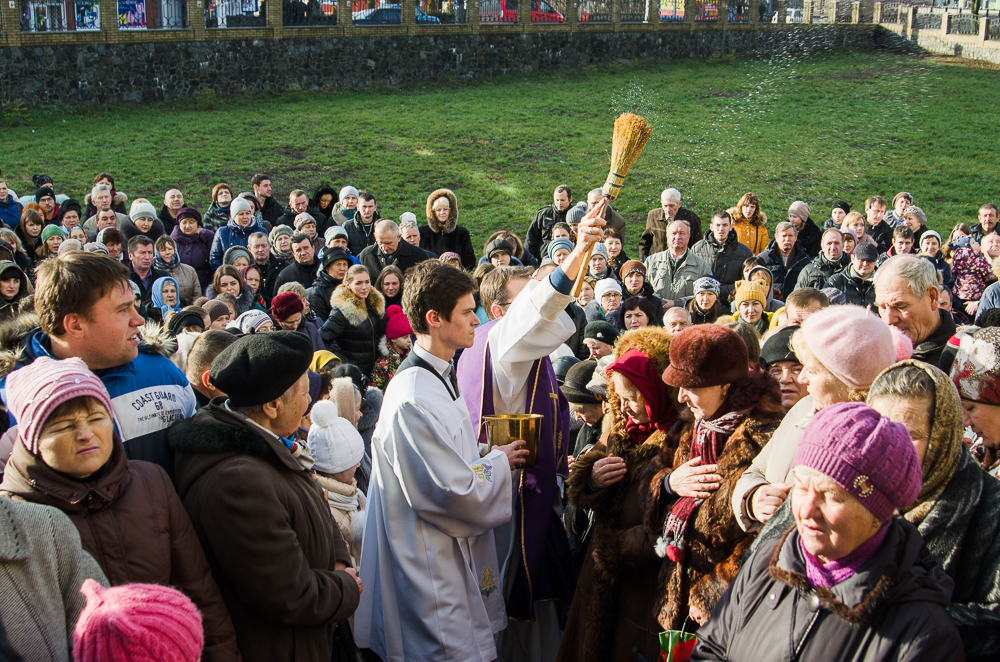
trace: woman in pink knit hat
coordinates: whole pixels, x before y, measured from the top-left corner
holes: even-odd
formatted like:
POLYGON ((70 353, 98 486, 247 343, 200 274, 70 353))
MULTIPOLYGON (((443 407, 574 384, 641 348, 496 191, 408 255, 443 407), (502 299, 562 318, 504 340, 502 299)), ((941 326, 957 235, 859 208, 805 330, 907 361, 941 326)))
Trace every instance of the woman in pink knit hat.
POLYGON ((66 513, 78 530, 83 548, 93 556, 112 585, 138 582, 175 586, 185 593, 204 614, 205 661, 239 661, 234 628, 192 524, 164 469, 151 463, 126 459, 124 447, 115 430, 110 396, 102 383, 78 357, 59 361, 44 356, 8 376, 6 383, 8 406, 18 422, 16 442, 0 485, 0 493, 9 498, 56 507, 66 513))

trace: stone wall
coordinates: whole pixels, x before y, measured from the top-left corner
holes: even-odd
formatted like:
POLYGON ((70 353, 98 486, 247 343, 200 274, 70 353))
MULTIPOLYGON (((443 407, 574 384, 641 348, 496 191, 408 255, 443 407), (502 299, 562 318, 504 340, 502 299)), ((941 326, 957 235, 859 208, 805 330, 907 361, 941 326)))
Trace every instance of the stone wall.
POLYGON ((220 97, 293 89, 323 91, 379 85, 395 85, 447 79, 467 79, 640 60, 704 59, 712 56, 761 57, 779 53, 831 49, 868 49, 886 47, 877 25, 788 25, 781 29, 687 30, 648 32, 566 32, 507 34, 472 34, 259 40, 191 41, 0 47, 0 105, 69 104, 105 104, 121 102, 143 102, 196 97, 205 89, 220 97))

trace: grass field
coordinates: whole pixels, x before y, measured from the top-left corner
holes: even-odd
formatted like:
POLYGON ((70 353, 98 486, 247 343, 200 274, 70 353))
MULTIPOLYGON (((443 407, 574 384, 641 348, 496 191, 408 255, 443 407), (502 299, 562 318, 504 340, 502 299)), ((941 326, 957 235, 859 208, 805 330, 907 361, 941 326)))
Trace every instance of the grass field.
POLYGON ((83 196, 97 171, 116 173, 119 190, 160 203, 164 190, 178 186, 192 206, 206 210, 212 185, 224 179, 238 190, 249 190, 248 177, 261 170, 271 175, 276 197, 284 204, 292 187, 313 190, 321 183, 350 184, 375 192, 384 217, 414 210, 423 224, 426 195, 437 187, 451 187, 460 198, 460 222, 470 228, 479 247, 488 233, 500 227, 524 233, 535 210, 548 203, 555 184, 569 183, 576 199, 605 180, 613 118, 624 109, 645 115, 655 132, 615 206, 631 222, 627 245, 635 246, 647 210, 657 205, 659 192, 668 185, 684 191, 684 205, 701 213, 733 205, 744 191, 756 191, 774 226, 795 198, 808 201, 818 224, 827 218, 831 202, 842 198, 859 207, 874 192, 890 198, 901 189, 912 192, 935 229, 944 230, 960 220, 972 221, 981 202, 997 201, 1000 178, 995 150, 1000 116, 1000 71, 951 66, 913 56, 860 52, 731 62, 688 62, 586 69, 465 83, 446 83, 323 95, 301 92, 253 98, 108 108, 43 109, 1 128, 3 151, 0 166, 12 189, 25 193, 35 172, 52 174, 58 191, 83 196))

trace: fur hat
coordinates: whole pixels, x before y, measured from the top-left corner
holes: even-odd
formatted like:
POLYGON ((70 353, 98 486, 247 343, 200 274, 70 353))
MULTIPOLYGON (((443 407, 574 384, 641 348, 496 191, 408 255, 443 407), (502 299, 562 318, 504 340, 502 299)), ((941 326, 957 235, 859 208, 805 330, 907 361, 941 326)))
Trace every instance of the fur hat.
POLYGON ((271 304, 271 310, 274 318, 280 321, 285 319, 295 314, 304 312, 304 305, 301 299, 293 292, 283 292, 273 298, 271 304))
POLYGON ((336 262, 342 260, 347 261, 350 266, 351 258, 350 253, 344 249, 339 247, 328 247, 324 251, 322 262, 322 266, 324 270, 336 262))
POLYGON ((364 454, 364 441, 355 427, 346 419, 340 416, 337 404, 329 400, 321 400, 312 408, 311 417, 312 423, 308 435, 308 444, 310 453, 315 461, 315 468, 325 473, 336 474, 351 468, 360 462, 364 454))
POLYGON ((196 606, 185 594, 171 587, 154 584, 126 584, 106 589, 92 579, 85 579, 80 591, 86 598, 86 605, 80 613, 73 632, 73 659, 77 662, 197 662, 201 657, 204 641, 202 618, 196 606))
POLYGON ((670 363, 663 375, 663 381, 670 386, 688 388, 698 388, 728 384, 739 381, 747 377, 749 370, 749 357, 746 344, 736 332, 723 326, 715 324, 701 324, 685 328, 670 341, 669 354, 670 363))
POLYGON ((412 335, 413 333, 411 326, 401 307, 397 305, 391 305, 386 310, 386 329, 385 334, 387 340, 391 341, 401 337, 412 335))
POLYGON ((230 405, 234 407, 244 407, 264 404, 278 399, 306 373, 312 360, 313 352, 312 344, 306 335, 291 331, 274 331, 269 333, 246 335, 228 347, 213 360, 210 369, 210 379, 217 388, 228 395, 230 405))
POLYGON ((922 486, 922 468, 907 428, 886 418, 864 403, 844 402, 825 407, 818 412, 804 429, 791 466, 806 466, 832 479, 854 497, 883 523, 892 519, 894 510, 906 508, 916 500, 922 486))

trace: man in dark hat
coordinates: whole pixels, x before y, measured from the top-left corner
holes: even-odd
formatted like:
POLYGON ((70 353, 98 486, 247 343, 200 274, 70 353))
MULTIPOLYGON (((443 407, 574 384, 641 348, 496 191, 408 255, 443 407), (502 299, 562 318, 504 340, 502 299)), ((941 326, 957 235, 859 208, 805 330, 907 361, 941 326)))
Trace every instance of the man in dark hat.
POLYGON ((767 372, 778 382, 781 392, 782 407, 786 412, 808 394, 807 386, 799 383, 798 378, 803 368, 802 364, 791 348, 791 338, 793 334, 799 328, 797 325, 784 327, 764 342, 759 359, 760 368, 767 372))
POLYGON ((874 244, 862 243, 856 246, 850 257, 850 263, 842 270, 827 279, 824 287, 833 287, 843 292, 849 304, 867 307, 872 306, 875 302, 874 274, 878 257, 877 249, 874 244))
POLYGON ((591 359, 596 360, 602 357, 612 354, 614 350, 614 343, 617 339, 619 334, 617 329, 609 323, 604 321, 595 321, 587 324, 584 331, 584 343, 590 351, 590 355, 591 359))
POLYGON ((308 338, 296 332, 278 331, 244 336, 222 351, 210 364, 209 381, 227 396, 215 398, 193 417, 171 428, 169 440, 176 453, 177 487, 225 599, 236 630, 239 648, 246 662, 296 659, 325 660, 333 659, 338 637, 344 636, 338 626, 356 611, 362 587, 350 565, 350 554, 321 491, 311 474, 311 460, 293 437, 310 403, 308 370, 313 350, 308 338))

